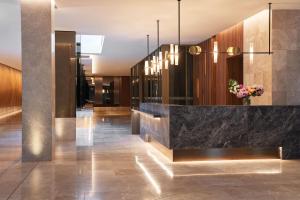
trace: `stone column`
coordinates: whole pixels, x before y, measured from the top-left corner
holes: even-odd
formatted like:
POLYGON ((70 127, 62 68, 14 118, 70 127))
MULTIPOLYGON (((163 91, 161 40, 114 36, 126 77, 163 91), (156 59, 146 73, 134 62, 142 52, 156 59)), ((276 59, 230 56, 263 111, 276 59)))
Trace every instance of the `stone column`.
POLYGON ((22 161, 48 161, 52 160, 53 150, 54 110, 54 44, 53 19, 54 4, 52 0, 21 0, 21 19, 22 41, 22 80, 23 84, 22 101, 22 161))

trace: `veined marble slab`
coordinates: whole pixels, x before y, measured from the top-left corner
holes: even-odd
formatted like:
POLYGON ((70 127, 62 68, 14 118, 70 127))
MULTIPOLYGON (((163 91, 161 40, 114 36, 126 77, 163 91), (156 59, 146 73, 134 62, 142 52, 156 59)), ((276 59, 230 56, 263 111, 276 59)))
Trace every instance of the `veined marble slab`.
POLYGON ((159 120, 141 116, 140 124, 140 132, 142 139, 147 134, 168 148, 173 150, 190 149, 232 148, 273 148, 282 147, 282 159, 289 159, 300 158, 300 106, 185 106, 144 103, 140 107, 141 111, 147 113, 160 113, 163 117, 159 120))

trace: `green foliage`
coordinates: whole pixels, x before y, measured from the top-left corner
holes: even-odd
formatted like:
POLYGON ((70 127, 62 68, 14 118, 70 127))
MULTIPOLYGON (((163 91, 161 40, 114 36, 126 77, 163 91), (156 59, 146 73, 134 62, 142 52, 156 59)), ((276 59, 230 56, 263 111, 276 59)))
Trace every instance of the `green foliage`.
POLYGON ((228 85, 229 92, 233 94, 237 94, 238 91, 240 87, 239 83, 235 80, 231 79, 230 78, 228 85))

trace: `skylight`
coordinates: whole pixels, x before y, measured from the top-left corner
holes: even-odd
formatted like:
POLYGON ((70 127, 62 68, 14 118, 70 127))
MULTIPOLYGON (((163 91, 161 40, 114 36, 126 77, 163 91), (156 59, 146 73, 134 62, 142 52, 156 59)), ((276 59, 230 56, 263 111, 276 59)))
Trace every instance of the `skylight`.
POLYGON ((102 52, 105 36, 101 35, 78 35, 78 38, 81 43, 81 53, 83 54, 96 55, 100 55, 102 52))

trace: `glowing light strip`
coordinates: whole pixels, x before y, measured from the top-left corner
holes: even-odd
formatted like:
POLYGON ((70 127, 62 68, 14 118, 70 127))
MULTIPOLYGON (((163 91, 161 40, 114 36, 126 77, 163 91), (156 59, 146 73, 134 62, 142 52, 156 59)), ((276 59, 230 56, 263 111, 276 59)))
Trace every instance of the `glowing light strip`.
POLYGON ((147 151, 148 155, 164 170, 167 174, 169 176, 172 178, 174 177, 174 175, 172 171, 167 167, 166 166, 166 165, 159 160, 158 159, 156 156, 149 151, 147 151))
MULTIPOLYGON (((147 144, 149 148, 150 148, 156 152, 167 161, 170 163, 174 163, 169 159, 171 158, 169 158, 164 154, 156 148, 150 144, 147 144)), ((144 142, 143 139, 142 141, 144 142)))
POLYGON ((172 163, 178 165, 185 164, 216 164, 233 163, 238 163, 255 162, 280 162, 280 159, 251 159, 247 160, 219 160, 203 161, 184 161, 174 162, 172 163))
POLYGON ((158 194, 161 194, 161 190, 159 185, 154 179, 152 176, 141 162, 139 162, 138 156, 135 156, 135 160, 136 164, 140 167, 148 179, 155 189, 158 194))
POLYGON ((22 112, 22 110, 19 110, 6 114, 0 116, 0 119, 6 118, 17 114, 21 112, 22 112))
POLYGON ((132 111, 143 115, 147 117, 149 117, 153 118, 157 120, 160 120, 161 116, 156 115, 158 116, 154 115, 140 111, 139 110, 131 109, 132 111))
POLYGON ((252 43, 250 43, 250 49, 249 47, 250 56, 249 54, 250 58, 250 64, 252 65, 254 62, 254 44, 252 43))
POLYGON ((93 146, 93 123, 92 125, 93 121, 92 123, 92 117, 89 117, 89 127, 88 138, 89 146, 93 146))
POLYGON ((270 170, 271 171, 267 171, 261 170, 263 171, 246 172, 236 173, 219 173, 203 174, 188 174, 176 175, 173 177, 182 177, 199 176, 220 176, 237 175, 249 175, 253 174, 266 175, 271 174, 269 175, 276 174, 280 174, 283 172, 280 170, 276 171, 270 170))

